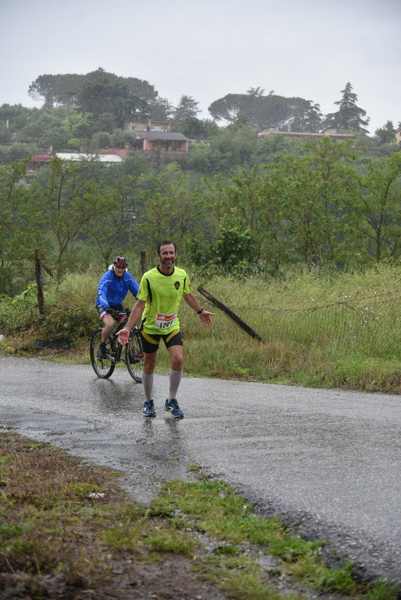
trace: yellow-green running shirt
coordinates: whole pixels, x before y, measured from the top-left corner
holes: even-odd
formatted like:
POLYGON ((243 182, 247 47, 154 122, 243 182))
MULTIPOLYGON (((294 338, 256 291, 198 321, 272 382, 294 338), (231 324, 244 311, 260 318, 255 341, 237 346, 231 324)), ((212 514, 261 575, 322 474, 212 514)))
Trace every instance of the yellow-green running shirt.
POLYGON ((137 299, 145 302, 145 309, 143 315, 143 327, 144 331, 150 334, 157 334, 162 335, 169 334, 174 331, 179 331, 180 327, 178 312, 181 301, 184 294, 191 293, 190 282, 185 270, 175 267, 173 272, 168 275, 164 274, 156 267, 146 272, 145 272, 141 280, 137 299))

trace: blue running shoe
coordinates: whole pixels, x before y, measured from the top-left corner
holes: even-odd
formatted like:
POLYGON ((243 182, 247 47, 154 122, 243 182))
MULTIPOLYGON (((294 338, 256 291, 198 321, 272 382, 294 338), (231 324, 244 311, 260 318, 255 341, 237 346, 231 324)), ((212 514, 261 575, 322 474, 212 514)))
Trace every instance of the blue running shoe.
POLYGON ((149 400, 151 401, 145 401, 144 404, 143 411, 143 415, 146 417, 156 417, 156 412, 155 412, 153 400, 149 400))
POLYGON ((184 414, 182 410, 180 408, 178 404, 177 400, 173 399, 169 400, 167 399, 165 403, 165 407, 166 411, 170 411, 172 415, 175 419, 180 419, 184 418, 184 414))

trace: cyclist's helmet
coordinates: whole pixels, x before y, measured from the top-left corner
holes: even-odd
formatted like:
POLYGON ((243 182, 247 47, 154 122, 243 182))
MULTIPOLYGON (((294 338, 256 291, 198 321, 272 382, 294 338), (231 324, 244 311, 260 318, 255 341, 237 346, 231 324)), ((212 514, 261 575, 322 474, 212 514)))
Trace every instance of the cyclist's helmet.
POLYGON ((121 269, 126 269, 128 265, 128 263, 125 257, 121 256, 117 256, 113 262, 114 267, 121 269))

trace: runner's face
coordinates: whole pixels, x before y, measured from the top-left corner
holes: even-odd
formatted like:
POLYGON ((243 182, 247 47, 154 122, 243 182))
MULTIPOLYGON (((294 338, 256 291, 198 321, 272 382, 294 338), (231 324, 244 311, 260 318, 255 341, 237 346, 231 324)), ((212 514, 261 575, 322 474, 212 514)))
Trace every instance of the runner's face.
POLYGON ((173 244, 169 244, 161 246, 159 255, 160 257, 160 265, 164 267, 169 268, 173 267, 175 262, 176 257, 176 253, 175 248, 173 244))

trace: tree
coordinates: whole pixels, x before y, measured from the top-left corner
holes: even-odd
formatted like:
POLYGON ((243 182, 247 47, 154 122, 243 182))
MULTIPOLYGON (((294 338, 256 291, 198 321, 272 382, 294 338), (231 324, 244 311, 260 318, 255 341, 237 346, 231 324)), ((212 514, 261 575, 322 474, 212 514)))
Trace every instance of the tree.
POLYGON ((30 84, 28 91, 29 95, 35 99, 42 97, 44 100, 44 108, 51 108, 56 104, 71 106, 76 104, 78 96, 81 90, 85 76, 76 74, 57 75, 49 74, 44 74, 37 77, 37 79, 30 84))
POLYGON ((259 97, 263 97, 264 91, 266 91, 262 88, 258 86, 256 87, 252 87, 248 89, 246 93, 249 95, 249 96, 258 98, 259 97))
POLYGON ((45 309, 44 302, 42 271, 42 259, 49 249, 50 243, 47 226, 47 213, 43 195, 36 195, 32 188, 23 183, 23 177, 26 171, 26 161, 21 161, 0 169, 0 291, 12 294, 16 292, 15 285, 15 277, 10 280, 10 272, 16 264, 19 266, 18 273, 23 272, 23 266, 29 265, 30 281, 35 276, 39 315, 43 317, 45 309), (7 275, 3 282, 3 274, 7 275))
POLYGON ((212 121, 208 119, 203 120, 195 118, 191 118, 186 120, 174 127, 176 130, 189 138, 198 140, 205 139, 217 132, 218 126, 212 121))
POLYGON ((12 292, 8 274, 9 267, 12 257, 13 252, 11 247, 13 214, 17 183, 25 169, 23 162, 20 167, 18 164, 4 166, 0 166, 0 294, 8 294, 12 292))
POLYGON ((107 132, 102 131, 98 131, 93 135, 92 140, 92 147, 94 151, 98 151, 99 149, 111 147, 112 143, 111 142, 111 137, 109 133, 107 132))
POLYGON ((226 219, 221 222, 217 241, 213 249, 214 256, 226 272, 230 272, 241 266, 247 267, 251 262, 255 263, 255 256, 254 241, 250 231, 246 229, 239 223, 234 222, 230 219, 226 219))
POLYGON ((322 124, 322 114, 320 109, 320 105, 307 100, 305 104, 303 103, 297 108, 295 109, 293 117, 289 119, 289 123, 290 131, 299 132, 319 132, 322 124))
POLYGON ((0 144, 8 144, 11 142, 12 138, 12 133, 10 129, 6 127, 0 125, 0 144))
POLYGON ((1 126, 8 129, 9 131, 14 132, 19 129, 25 126, 32 112, 32 109, 29 109, 19 104, 15 105, 4 104, 0 106, 0 122, 1 126))
POLYGON ((364 118, 367 114, 365 110, 361 108, 357 105, 358 97, 352 90, 352 86, 350 82, 347 82, 344 89, 341 92, 343 97, 338 101, 334 103, 340 107, 337 112, 327 114, 324 124, 327 127, 339 130, 353 131, 363 133, 368 133, 368 129, 365 129, 369 122, 369 118, 364 118))
POLYGON ((113 194, 101 173, 102 166, 90 161, 67 164, 55 157, 50 163, 48 170, 40 173, 30 186, 29 191, 32 196, 32 205, 39 205, 46 216, 46 233, 52 241, 51 250, 46 257, 46 262, 54 267, 57 282, 60 282, 68 266, 69 254, 74 243, 88 235, 92 229, 97 227, 97 218, 108 212, 108 203, 113 194))
POLYGON ((157 242, 163 239, 173 238, 180 249, 180 254, 184 254, 184 247, 192 237, 197 237, 197 232, 201 225, 201 220, 198 213, 199 208, 198 197, 192 193, 190 186, 191 182, 191 177, 184 173, 176 163, 171 163, 157 173, 151 172, 138 179, 138 202, 144 209, 137 213, 136 225, 138 233, 138 238, 147 248, 153 252, 157 242))
POLYGON ((208 133, 211 128, 210 121, 198 119, 197 114, 201 111, 198 107, 198 102, 190 96, 183 95, 180 100, 179 104, 176 108, 173 114, 173 124, 174 130, 184 134, 185 135, 190 138, 197 139, 203 139, 208 137, 208 133))
POLYGON ((376 130, 375 134, 378 139, 380 144, 395 143, 396 141, 396 131, 392 121, 387 121, 383 127, 376 130))
POLYGON ((241 108, 242 98, 243 95, 237 94, 228 94, 222 98, 216 100, 209 106, 208 110, 214 120, 219 121, 227 121, 228 123, 232 123, 236 121, 240 112, 241 108))
POLYGON ((79 98, 84 86, 91 80, 96 73, 104 73, 112 83, 119 84, 123 83, 128 89, 129 95, 140 98, 145 101, 154 99, 157 95, 155 88, 146 81, 131 77, 125 78, 119 77, 112 73, 108 73, 100 67, 95 71, 85 75, 77 74, 45 74, 38 76, 36 80, 31 83, 28 92, 35 99, 43 97, 45 108, 52 108, 55 104, 65 106, 78 106, 79 98))
POLYGON ((127 227, 131 227, 131 223, 127 223, 126 213, 122 209, 120 200, 116 189, 106 197, 104 196, 99 199, 99 209, 98 213, 88 229, 89 238, 94 241, 97 250, 102 259, 103 264, 106 269, 111 262, 111 259, 117 248, 121 248, 121 241, 122 231, 126 231, 127 227))
POLYGON ((399 257, 401 253, 401 212, 400 208, 401 196, 401 152, 396 152, 387 157, 369 160, 366 172, 361 178, 360 215, 363 220, 363 230, 369 241, 368 251, 372 254, 377 262, 387 257, 399 257))
POLYGON ((265 235, 262 239, 262 250, 276 270, 283 264, 300 262, 310 269, 317 266, 334 266, 345 263, 354 254, 355 248, 355 195, 358 189, 355 171, 352 165, 352 154, 348 144, 341 144, 328 140, 323 140, 303 156, 284 156, 267 167, 264 177, 263 195, 265 199, 264 207, 259 216, 260 222, 259 226, 265 229, 265 235))
POLYGON ((78 96, 78 103, 82 111, 91 113, 98 117, 104 114, 113 115, 116 127, 123 127, 127 121, 142 118, 147 114, 147 105, 145 101, 133 94, 128 84, 113 74, 107 73, 100 69, 88 75, 78 96))
POLYGON ((199 104, 192 96, 182 95, 179 103, 174 112, 173 118, 175 123, 181 123, 187 120, 196 118, 198 113, 200 112, 199 108, 199 104))
POLYGON ((219 121, 226 121, 233 124, 239 120, 259 130, 270 128, 301 131, 318 131, 321 123, 321 115, 319 105, 299 97, 288 98, 270 93, 264 97, 262 88, 251 88, 247 94, 229 94, 213 102, 209 107, 209 111, 213 118, 219 121))
POLYGON ((166 99, 161 97, 157 97, 149 101, 148 102, 148 106, 149 116, 151 120, 159 121, 165 121, 169 120, 172 116, 174 112, 174 108, 170 102, 166 99))

